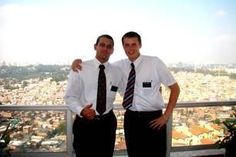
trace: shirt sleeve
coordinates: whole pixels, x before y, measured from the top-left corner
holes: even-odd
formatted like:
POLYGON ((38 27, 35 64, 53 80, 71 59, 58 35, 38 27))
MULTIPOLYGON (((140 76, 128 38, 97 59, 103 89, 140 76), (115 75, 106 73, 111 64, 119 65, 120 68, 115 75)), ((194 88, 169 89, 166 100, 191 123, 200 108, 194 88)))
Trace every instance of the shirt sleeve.
POLYGON ((120 71, 121 78, 120 79, 119 86, 118 84, 119 88, 118 93, 122 96, 123 96, 125 91, 126 85, 125 81, 126 83, 127 81, 125 77, 125 75, 121 69, 119 69, 120 71))
POLYGON ((80 116, 81 110, 82 112, 84 102, 82 94, 83 94, 84 88, 81 78, 78 72, 76 72, 70 71, 68 79, 68 82, 66 92, 64 98, 66 105, 68 105, 70 110, 80 116))
POLYGON ((176 81, 174 77, 170 71, 164 63, 164 62, 159 59, 159 61, 157 67, 159 70, 158 70, 161 81, 165 86, 169 86, 174 84, 175 82, 176 84, 176 81))
POLYGON ((122 97, 125 91, 126 85, 125 81, 126 82, 127 80, 125 79, 125 75, 122 69, 123 61, 124 60, 120 60, 115 62, 112 64, 112 65, 116 67, 118 71, 117 73, 119 74, 119 78, 120 80, 118 86, 118 92, 122 97))

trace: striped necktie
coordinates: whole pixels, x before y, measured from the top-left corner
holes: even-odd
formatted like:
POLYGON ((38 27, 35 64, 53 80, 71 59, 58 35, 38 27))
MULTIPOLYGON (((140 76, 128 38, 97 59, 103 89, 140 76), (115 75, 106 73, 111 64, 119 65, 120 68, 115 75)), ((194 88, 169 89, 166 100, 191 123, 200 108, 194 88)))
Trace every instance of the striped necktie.
POLYGON ((99 64, 100 71, 99 69, 98 82, 97 97, 97 104, 96 108, 97 112, 101 115, 105 112, 106 108, 106 80, 105 71, 104 73, 105 66, 101 64, 100 66, 99 64))
POLYGON ((127 109, 131 107, 133 101, 134 91, 136 72, 135 71, 135 67, 133 63, 131 63, 131 69, 129 75, 127 84, 125 93, 124 95, 123 102, 122 104, 125 109, 127 109))

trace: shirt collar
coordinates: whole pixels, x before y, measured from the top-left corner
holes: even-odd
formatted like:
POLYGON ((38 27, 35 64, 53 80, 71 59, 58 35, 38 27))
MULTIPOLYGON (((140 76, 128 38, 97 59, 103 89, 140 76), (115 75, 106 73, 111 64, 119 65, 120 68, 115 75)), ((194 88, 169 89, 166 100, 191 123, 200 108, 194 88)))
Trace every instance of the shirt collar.
POLYGON ((96 68, 99 68, 99 65, 102 64, 105 66, 105 70, 107 68, 109 63, 108 62, 102 63, 98 60, 96 59, 98 58, 94 58, 94 64, 96 68))
MULTIPOLYGON (((143 56, 140 54, 139 56, 133 63, 135 66, 136 67, 139 65, 142 60, 143 56)), ((129 61, 131 65, 132 62, 129 61)))

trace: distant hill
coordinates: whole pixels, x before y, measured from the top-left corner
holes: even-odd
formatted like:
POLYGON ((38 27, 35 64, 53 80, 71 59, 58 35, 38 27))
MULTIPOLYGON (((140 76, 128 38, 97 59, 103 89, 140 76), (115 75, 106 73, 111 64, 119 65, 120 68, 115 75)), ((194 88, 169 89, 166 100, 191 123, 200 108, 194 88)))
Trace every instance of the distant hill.
POLYGON ((63 81, 67 79, 67 75, 69 74, 70 66, 68 65, 44 65, 41 64, 37 65, 19 66, 5 66, 7 65, 0 66, 0 79, 6 80, 7 79, 14 79, 18 81, 24 81, 22 80, 32 79, 36 78, 43 79, 51 77, 52 79, 52 81, 57 81, 55 82, 62 81, 63 81))
MULTIPOLYGON (((57 82, 66 80, 69 73, 70 67, 69 65, 44 65, 40 64, 38 65, 18 66, 10 66, 4 65, 0 66, 0 79, 6 80, 7 79, 14 79, 18 81, 21 81, 29 79, 39 78, 40 80, 43 79, 51 77, 52 81, 56 81, 57 82)), ((197 73, 201 73, 210 75, 217 76, 220 74, 222 76, 228 76, 232 79, 236 79, 236 75, 235 73, 231 74, 227 72, 223 69, 219 71, 215 71, 211 69, 213 67, 199 67, 187 66, 180 65, 176 66, 170 66, 169 68, 172 72, 176 73, 181 71, 197 73)))

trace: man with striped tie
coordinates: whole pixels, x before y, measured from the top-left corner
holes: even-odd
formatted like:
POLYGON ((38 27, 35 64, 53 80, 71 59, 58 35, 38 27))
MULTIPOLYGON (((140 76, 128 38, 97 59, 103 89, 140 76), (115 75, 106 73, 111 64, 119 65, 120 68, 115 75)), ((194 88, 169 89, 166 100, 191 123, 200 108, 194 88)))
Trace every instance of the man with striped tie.
POLYGON ((180 91, 178 84, 164 63, 157 57, 141 55, 140 50, 142 46, 141 38, 139 34, 135 32, 128 32, 122 36, 122 44, 125 52, 128 58, 114 63, 121 68, 127 81, 127 85, 124 97, 123 106, 126 110, 124 117, 124 126, 126 143, 128 155, 130 157, 145 157, 143 156, 152 157, 165 157, 167 147, 166 124, 177 102, 180 91), (165 107, 164 102, 160 90, 161 84, 169 87, 170 91, 169 101, 167 104, 165 112, 163 114, 163 110, 165 107), (134 91, 132 89, 134 85, 134 91))

